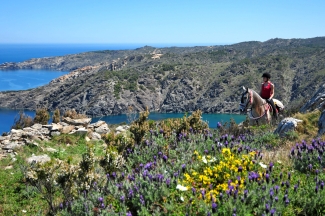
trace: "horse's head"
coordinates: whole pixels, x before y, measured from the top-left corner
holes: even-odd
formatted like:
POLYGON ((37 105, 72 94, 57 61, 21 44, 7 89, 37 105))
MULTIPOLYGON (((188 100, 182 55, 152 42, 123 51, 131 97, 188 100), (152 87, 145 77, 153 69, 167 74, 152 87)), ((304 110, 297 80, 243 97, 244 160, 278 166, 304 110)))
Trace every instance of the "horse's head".
POLYGON ((242 93, 240 105, 239 109, 241 114, 246 114, 248 107, 251 103, 252 97, 251 99, 250 91, 247 87, 247 90, 243 85, 243 88, 244 92, 242 93))

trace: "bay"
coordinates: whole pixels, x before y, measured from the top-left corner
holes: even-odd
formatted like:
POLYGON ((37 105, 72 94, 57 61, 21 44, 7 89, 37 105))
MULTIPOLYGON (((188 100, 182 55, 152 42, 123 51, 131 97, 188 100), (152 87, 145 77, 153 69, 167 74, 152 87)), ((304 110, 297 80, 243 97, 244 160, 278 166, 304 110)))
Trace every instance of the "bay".
MULTIPOLYGON (((224 123, 229 122, 232 117, 237 124, 245 120, 246 117, 244 115, 232 114, 222 114, 218 113, 216 114, 203 114, 202 119, 208 123, 210 128, 216 128, 218 122, 224 123)), ((4 132, 9 132, 11 127, 13 124, 16 117, 18 118, 19 110, 4 109, 0 109, 0 136, 4 132)), ((119 115, 114 115, 95 118, 92 119, 92 123, 102 120, 109 124, 115 124, 128 123, 127 116, 128 115, 123 114, 119 115)), ((161 120, 171 118, 182 118, 184 115, 184 113, 150 113, 149 119, 154 120, 161 120)), ((29 116, 34 117, 36 112, 26 110, 25 109, 24 113, 29 116)))
POLYGON ((38 87, 47 84, 52 80, 60 76, 67 74, 68 72, 57 71, 45 70, 19 70, 7 71, 0 70, 0 91, 8 91, 25 90, 38 87))

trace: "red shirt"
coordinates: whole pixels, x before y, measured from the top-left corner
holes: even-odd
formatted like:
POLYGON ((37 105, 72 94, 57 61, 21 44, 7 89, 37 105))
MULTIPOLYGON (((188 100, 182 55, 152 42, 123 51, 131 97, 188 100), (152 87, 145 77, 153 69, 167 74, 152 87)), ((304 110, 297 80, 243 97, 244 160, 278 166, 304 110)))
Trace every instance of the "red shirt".
POLYGON ((264 99, 269 99, 271 95, 271 82, 267 82, 269 83, 265 86, 266 85, 262 84, 261 97, 264 99))

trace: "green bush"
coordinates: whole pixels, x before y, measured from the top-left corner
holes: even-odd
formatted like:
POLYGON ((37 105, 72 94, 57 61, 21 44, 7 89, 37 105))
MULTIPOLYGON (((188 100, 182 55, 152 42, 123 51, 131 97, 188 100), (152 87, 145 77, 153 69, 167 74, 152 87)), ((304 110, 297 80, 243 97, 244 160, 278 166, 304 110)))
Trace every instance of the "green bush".
POLYGON ((46 110, 48 109, 42 108, 36 110, 36 114, 34 119, 34 123, 38 123, 44 125, 48 124, 49 118, 50 120, 50 115, 48 111, 46 110))

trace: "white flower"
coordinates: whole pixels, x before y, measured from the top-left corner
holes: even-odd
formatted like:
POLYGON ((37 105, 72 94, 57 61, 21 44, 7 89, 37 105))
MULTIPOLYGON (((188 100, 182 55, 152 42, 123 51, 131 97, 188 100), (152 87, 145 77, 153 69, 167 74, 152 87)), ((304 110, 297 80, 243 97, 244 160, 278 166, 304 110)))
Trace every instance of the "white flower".
POLYGON ((202 161, 205 163, 207 163, 207 161, 204 155, 202 158, 202 161))
POLYGON ((278 160, 277 163, 282 164, 282 161, 278 160))
POLYGON ((180 200, 184 202, 184 199, 181 195, 180 200))
POLYGON ((26 210, 22 210, 23 213, 27 213, 27 211, 26 210))
POLYGON ((216 160, 216 158, 214 157, 208 162, 215 162, 216 160))
POLYGON ((176 189, 177 189, 181 191, 187 191, 188 190, 187 187, 181 185, 177 185, 176 189))
POLYGON ((259 164, 262 168, 266 169, 267 167, 267 165, 266 165, 261 162, 259 164))

